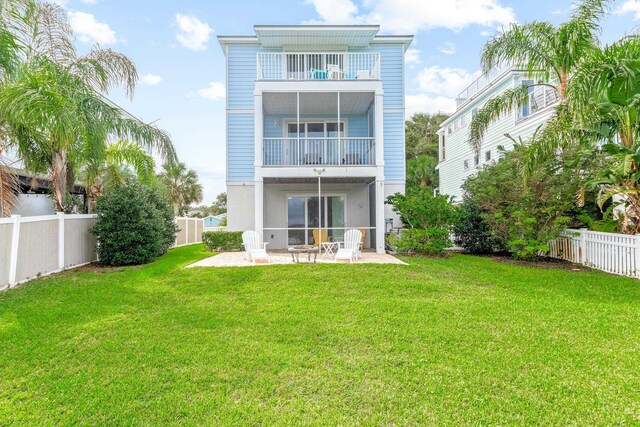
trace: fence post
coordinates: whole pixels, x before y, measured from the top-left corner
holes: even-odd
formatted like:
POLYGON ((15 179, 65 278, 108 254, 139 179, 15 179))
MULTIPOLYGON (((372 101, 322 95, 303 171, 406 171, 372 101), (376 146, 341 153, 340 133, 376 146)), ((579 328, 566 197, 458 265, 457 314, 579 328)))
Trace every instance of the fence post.
POLYGON ((65 215, 62 211, 57 213, 58 221, 58 267, 61 271, 64 269, 65 251, 65 215))
POLYGON ((16 285, 17 268, 18 260, 19 240, 20 232, 20 215, 12 215, 11 217, 13 220, 12 234, 11 247, 9 269, 9 279, 8 277, 9 287, 16 285))
POLYGON ((586 266, 587 262, 587 255, 586 232, 589 230, 586 228, 581 228, 580 231, 580 244, 581 264, 586 266))
POLYGON ((635 276, 640 279, 640 269, 638 266, 638 264, 640 260, 640 235, 636 235, 634 236, 635 240, 635 245, 634 249, 635 253, 635 258, 633 264, 633 265, 635 269, 635 276))

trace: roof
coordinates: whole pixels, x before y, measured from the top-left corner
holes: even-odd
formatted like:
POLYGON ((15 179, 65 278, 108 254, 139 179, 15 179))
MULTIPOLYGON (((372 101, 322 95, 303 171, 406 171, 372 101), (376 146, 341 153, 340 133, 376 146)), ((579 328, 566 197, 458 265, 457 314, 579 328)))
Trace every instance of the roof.
POLYGON ((403 44, 405 51, 413 40, 413 35, 378 35, 380 25, 254 25, 255 36, 218 36, 218 40, 222 48, 229 44, 258 44, 266 48, 301 47, 319 45, 338 47, 366 48, 372 43, 391 44, 403 44))

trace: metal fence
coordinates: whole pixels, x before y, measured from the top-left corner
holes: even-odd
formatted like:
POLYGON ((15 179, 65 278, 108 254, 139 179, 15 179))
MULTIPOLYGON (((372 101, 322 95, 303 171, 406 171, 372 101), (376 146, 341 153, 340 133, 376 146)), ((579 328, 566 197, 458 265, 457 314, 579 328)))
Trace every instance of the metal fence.
POLYGON ((380 53, 348 53, 326 52, 309 52, 291 53, 274 52, 270 53, 257 53, 257 80, 375 80, 380 79, 380 53))
POLYGON ((338 138, 264 138, 264 166, 271 166, 331 165, 375 165, 375 137, 344 137, 338 138))

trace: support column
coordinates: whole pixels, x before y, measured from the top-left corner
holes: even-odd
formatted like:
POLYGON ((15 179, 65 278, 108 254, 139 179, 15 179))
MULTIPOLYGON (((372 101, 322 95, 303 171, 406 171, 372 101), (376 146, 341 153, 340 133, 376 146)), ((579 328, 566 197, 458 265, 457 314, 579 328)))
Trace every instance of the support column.
POLYGON ((254 228, 259 234, 261 240, 264 239, 263 226, 264 228, 264 188, 262 174, 262 168, 264 159, 263 134, 264 127, 263 122, 263 97, 261 91, 254 91, 254 124, 255 146, 255 160, 254 164, 255 168, 254 177, 254 228))
POLYGON ((264 224, 264 184, 261 176, 260 181, 256 180, 254 183, 255 222, 255 230, 259 233, 261 242, 264 238, 263 232, 264 224))
POLYGON ((375 213, 376 253, 385 253, 385 218, 384 207, 385 195, 384 187, 385 183, 384 170, 384 112, 383 91, 376 91, 375 96, 375 118, 374 120, 375 130, 374 134, 375 140, 376 180, 375 185, 375 213))
POLYGON ((376 211, 375 213, 376 253, 385 253, 385 228, 384 205, 384 181, 376 180, 375 185, 375 207, 376 211))

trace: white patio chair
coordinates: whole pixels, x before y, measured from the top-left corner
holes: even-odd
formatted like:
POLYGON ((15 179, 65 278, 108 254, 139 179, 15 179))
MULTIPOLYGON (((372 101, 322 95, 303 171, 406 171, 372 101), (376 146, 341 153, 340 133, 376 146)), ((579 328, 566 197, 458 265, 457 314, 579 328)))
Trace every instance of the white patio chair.
POLYGON ((242 236, 243 244, 245 251, 244 259, 247 259, 254 262, 258 260, 270 262, 270 259, 266 251, 266 245, 268 245, 268 242, 262 243, 260 241, 260 237, 258 232, 251 230, 243 232, 242 236))
POLYGON ((335 259, 338 260, 348 260, 352 263, 358 256, 360 242, 362 238, 362 234, 359 230, 355 229, 350 229, 345 232, 344 237, 343 245, 337 251, 335 259))

